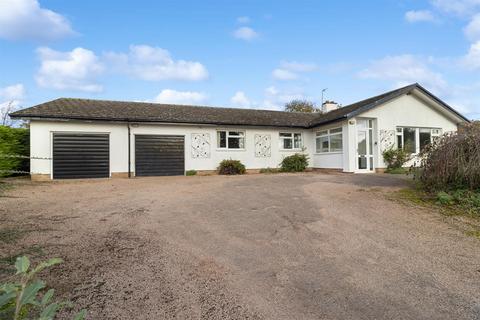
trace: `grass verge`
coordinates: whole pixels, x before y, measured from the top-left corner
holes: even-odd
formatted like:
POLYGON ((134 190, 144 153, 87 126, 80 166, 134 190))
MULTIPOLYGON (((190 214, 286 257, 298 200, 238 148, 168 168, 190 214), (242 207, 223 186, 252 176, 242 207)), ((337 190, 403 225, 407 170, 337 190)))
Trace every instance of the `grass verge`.
POLYGON ((391 200, 395 200, 405 204, 431 209, 445 216, 452 217, 459 217, 468 219, 468 222, 463 221, 463 232, 467 235, 480 239, 480 216, 477 211, 468 208, 461 204, 440 202, 438 195, 428 193, 417 187, 411 187, 402 189, 392 194, 390 198, 391 200))

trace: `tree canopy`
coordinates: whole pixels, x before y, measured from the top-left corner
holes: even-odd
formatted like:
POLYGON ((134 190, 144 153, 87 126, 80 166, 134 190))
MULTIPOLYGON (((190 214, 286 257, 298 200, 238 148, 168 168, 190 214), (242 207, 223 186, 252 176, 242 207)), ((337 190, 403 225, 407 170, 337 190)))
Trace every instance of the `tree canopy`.
POLYGON ((284 111, 291 112, 300 112, 309 113, 320 112, 320 111, 319 107, 318 109, 315 103, 310 101, 306 100, 295 99, 285 104, 284 109, 284 111))

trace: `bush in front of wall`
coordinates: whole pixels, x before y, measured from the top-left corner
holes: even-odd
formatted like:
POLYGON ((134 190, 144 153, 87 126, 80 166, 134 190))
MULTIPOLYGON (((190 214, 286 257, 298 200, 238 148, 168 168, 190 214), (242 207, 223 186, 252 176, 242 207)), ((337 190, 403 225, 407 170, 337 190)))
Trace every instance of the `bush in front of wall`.
POLYGON ((410 160, 411 156, 410 153, 406 152, 404 149, 398 148, 390 148, 390 149, 383 151, 382 155, 387 165, 387 171, 402 168, 405 163, 410 160))
POLYGON ((229 159, 231 160, 224 160, 220 162, 218 169, 218 173, 222 175, 232 175, 243 174, 247 171, 246 170, 245 166, 238 160, 233 160, 229 159))
POLYGON ((304 154, 302 154, 296 153, 296 154, 289 156, 286 157, 282 160, 281 165, 281 171, 286 172, 301 172, 305 171, 308 166, 308 156, 304 154))
POLYGON ((193 170, 187 170, 186 172, 186 176, 193 176, 197 175, 197 171, 192 169, 193 170))

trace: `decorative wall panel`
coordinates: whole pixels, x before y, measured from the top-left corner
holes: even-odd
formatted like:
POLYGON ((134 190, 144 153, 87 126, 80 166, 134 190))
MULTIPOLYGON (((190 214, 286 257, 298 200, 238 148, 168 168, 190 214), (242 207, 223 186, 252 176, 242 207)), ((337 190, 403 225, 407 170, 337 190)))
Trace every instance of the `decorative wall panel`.
POLYGON ((382 152, 391 148, 395 146, 395 130, 380 130, 380 152, 382 152))
POLYGON ((192 159, 193 158, 210 158, 210 134, 208 133, 192 133, 191 138, 192 159))
POLYGON ((255 157, 265 158, 266 157, 270 157, 271 155, 271 136, 268 134, 255 134, 254 138, 255 148, 255 157))

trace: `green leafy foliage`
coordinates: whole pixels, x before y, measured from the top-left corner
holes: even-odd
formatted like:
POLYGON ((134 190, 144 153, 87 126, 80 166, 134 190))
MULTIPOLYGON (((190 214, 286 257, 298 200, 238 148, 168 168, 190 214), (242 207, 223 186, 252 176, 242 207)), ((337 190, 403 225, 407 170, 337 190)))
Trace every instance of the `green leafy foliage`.
POLYGON ((284 109, 285 111, 290 112, 298 112, 309 113, 320 112, 320 111, 313 102, 307 100, 303 100, 295 99, 285 104, 284 109))
POLYGON ((406 152, 404 149, 398 148, 399 149, 394 148, 390 148, 390 149, 383 151, 382 155, 387 165, 387 169, 391 169, 389 170, 396 169, 404 167, 403 166, 411 157, 410 153, 406 152))
POLYGON ((246 170, 245 166, 238 160, 233 160, 229 159, 231 160, 224 160, 220 162, 218 169, 219 174, 224 175, 232 175, 243 174, 247 171, 246 170))
POLYGON ((452 196, 445 192, 442 191, 437 193, 437 200, 439 204, 445 205, 449 205, 453 204, 453 196, 452 196))
POLYGON ((282 160, 281 165, 281 171, 286 172, 301 172, 305 171, 308 166, 308 156, 304 154, 302 154, 296 153, 296 154, 289 156, 286 157, 282 160))
MULTIPOLYGON (((46 283, 36 277, 38 273, 47 268, 63 262, 61 259, 55 258, 45 261, 33 268, 31 268, 30 260, 25 256, 17 258, 15 264, 17 281, 0 285, 0 318, 7 320, 34 319, 43 320, 50 320, 54 319, 58 311, 66 307, 72 307, 71 303, 67 301, 57 302, 53 301, 54 292, 53 288, 43 293, 46 287, 46 283)), ((83 310, 74 316, 74 320, 83 320, 87 311, 83 310)))
POLYGON ((193 170, 187 170, 186 172, 186 176, 193 176, 197 175, 197 171, 192 169, 193 170))
POLYGON ((5 126, 0 126, 0 177, 12 175, 12 174, 6 171, 12 170, 29 171, 29 158, 7 157, 5 155, 18 155, 28 157, 29 155, 29 130, 24 128, 13 128, 5 126))
POLYGON ((268 174, 272 174, 281 172, 280 169, 276 168, 272 168, 268 167, 267 168, 263 168, 259 170, 259 173, 268 174))

